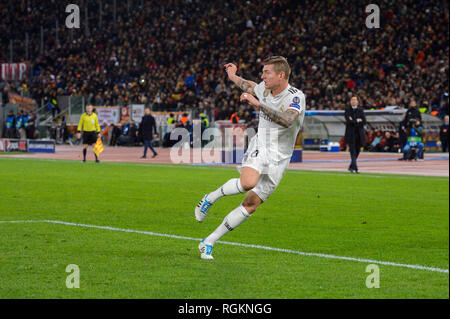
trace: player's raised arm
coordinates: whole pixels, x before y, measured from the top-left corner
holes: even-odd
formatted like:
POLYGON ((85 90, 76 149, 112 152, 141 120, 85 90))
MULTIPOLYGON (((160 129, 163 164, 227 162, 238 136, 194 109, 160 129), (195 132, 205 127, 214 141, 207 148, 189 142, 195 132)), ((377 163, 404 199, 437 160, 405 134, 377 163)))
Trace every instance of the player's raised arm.
POLYGON ((241 102, 247 102, 256 108, 263 112, 274 122, 284 127, 289 128, 299 116, 299 111, 289 108, 285 111, 277 111, 267 106, 256 99, 256 98, 245 93, 243 93, 240 98, 241 102))
POLYGON ((230 80, 233 82, 240 88, 245 92, 254 95, 254 87, 258 84, 252 81, 246 80, 236 75, 237 70, 237 66, 235 64, 231 63, 227 63, 225 66, 226 71, 230 80))

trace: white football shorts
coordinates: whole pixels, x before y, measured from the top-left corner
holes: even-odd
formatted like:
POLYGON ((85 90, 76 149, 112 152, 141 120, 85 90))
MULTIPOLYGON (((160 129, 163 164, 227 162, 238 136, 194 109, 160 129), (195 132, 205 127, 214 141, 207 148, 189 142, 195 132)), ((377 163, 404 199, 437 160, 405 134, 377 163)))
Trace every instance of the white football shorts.
POLYGON ((290 158, 277 162, 270 160, 268 156, 266 148, 259 145, 258 147, 257 135, 250 142, 248 148, 243 157, 242 165, 238 167, 238 171, 241 172, 243 167, 250 167, 259 172, 260 176, 256 186, 252 189, 262 201, 266 201, 268 198, 277 187, 281 181, 290 162, 290 158))

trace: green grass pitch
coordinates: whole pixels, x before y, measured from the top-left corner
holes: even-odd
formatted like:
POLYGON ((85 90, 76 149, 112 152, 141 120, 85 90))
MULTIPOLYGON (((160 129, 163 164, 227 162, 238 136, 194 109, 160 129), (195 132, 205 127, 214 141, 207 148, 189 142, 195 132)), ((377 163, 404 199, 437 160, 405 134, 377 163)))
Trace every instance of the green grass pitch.
MULTIPOLYGON (((380 288, 366 288, 367 263, 300 255, 217 243, 213 252, 215 259, 211 261, 200 260, 196 241, 143 234, 40 222, 36 223, 0 223, 0 298, 295 298, 449 298, 449 273, 380 265, 380 288), (66 288, 66 266, 74 263, 80 268, 80 289, 66 288)), ((221 239, 225 241, 274 247, 299 251, 449 269, 449 178, 370 174, 356 174, 325 172, 288 171, 277 190, 244 224, 221 239)), ((216 228, 227 214, 241 202, 243 195, 226 197, 216 203, 203 223, 199 224, 194 217, 194 207, 204 194, 218 187, 230 178, 239 176, 236 168, 173 165, 110 163, 16 159, 2 157, 0 161, 0 221, 27 220, 54 220, 199 238, 203 238, 216 228)))

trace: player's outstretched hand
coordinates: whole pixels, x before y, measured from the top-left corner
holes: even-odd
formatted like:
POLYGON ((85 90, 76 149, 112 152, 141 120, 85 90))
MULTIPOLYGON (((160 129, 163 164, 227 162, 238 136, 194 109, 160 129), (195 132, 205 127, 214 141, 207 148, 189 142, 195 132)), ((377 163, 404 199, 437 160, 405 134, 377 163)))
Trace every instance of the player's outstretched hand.
POLYGON ((246 93, 242 93, 240 97, 240 101, 243 102, 247 102, 254 107, 259 107, 260 103, 258 99, 257 99, 251 94, 246 93))
POLYGON ((231 63, 227 63, 226 65, 225 63, 225 69, 229 77, 230 78, 235 75, 236 75, 237 70, 237 66, 235 64, 231 63))

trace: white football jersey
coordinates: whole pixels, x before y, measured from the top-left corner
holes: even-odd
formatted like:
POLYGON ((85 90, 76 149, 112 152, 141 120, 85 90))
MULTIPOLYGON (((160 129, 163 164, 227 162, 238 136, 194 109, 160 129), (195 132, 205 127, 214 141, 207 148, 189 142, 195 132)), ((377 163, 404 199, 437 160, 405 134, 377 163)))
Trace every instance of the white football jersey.
POLYGON ((274 97, 271 93, 270 89, 266 89, 263 81, 254 87, 255 94, 259 101, 265 105, 275 110, 283 112, 292 109, 300 113, 294 123, 288 129, 272 121, 264 112, 260 111, 259 116, 258 135, 257 133, 258 145, 265 148, 269 159, 276 162, 284 160, 292 156, 293 151, 297 135, 303 123, 306 107, 305 94, 300 90, 295 88, 290 85, 282 92, 274 97))

